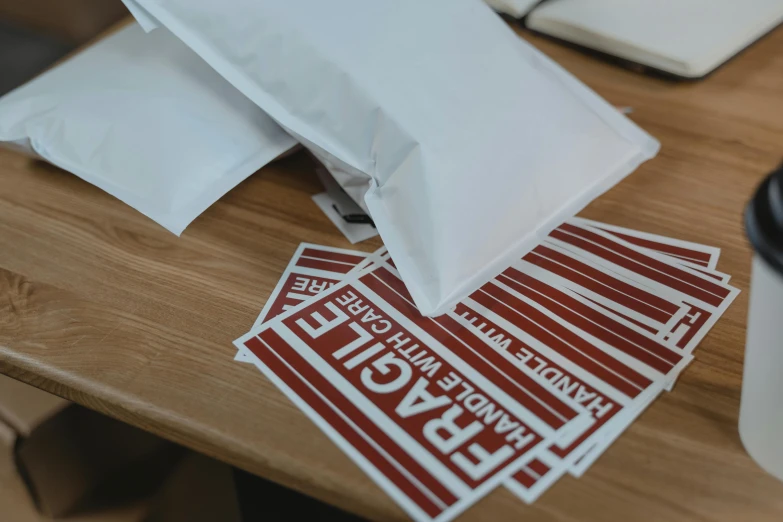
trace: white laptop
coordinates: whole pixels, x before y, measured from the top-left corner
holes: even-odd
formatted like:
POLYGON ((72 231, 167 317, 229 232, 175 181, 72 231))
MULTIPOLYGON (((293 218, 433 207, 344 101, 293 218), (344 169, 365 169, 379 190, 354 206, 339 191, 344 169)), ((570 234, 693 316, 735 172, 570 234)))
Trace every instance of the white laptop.
MULTIPOLYGON (((596 51, 675 76, 692 79, 703 77, 783 22, 783 0, 547 0, 533 9, 526 19, 526 26, 530 29, 596 51)), ((510 0, 496 0, 507 5, 514 2, 510 0)))

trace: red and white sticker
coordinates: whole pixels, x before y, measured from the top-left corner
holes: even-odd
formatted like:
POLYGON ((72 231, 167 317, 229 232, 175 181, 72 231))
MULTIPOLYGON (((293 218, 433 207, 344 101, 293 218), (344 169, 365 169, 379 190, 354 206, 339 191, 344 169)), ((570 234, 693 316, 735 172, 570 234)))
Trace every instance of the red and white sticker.
MULTIPOLYGON (((301 243, 292 257, 287 267, 255 322, 254 327, 279 315, 329 288, 346 277, 353 270, 367 260, 370 255, 364 252, 340 249, 315 244, 301 243)), ((242 362, 251 362, 244 352, 239 350, 234 360, 242 362)))
MULTIPOLYGON (((683 353, 690 354, 735 298, 739 290, 721 282, 721 278, 684 265, 680 261, 641 249, 620 238, 599 230, 569 223, 558 228, 544 244, 521 263, 523 270, 554 286, 559 286, 575 299, 644 333, 653 331, 658 339, 683 353), (557 264, 544 267, 543 259, 557 264), (549 275, 541 276, 541 268, 549 270, 549 275), (566 268, 571 271, 570 276, 563 272, 566 268), (533 269, 526 262, 536 265, 533 269), (552 255, 552 251, 562 256, 552 255)), ((616 433, 594 447, 571 468, 571 475, 580 476, 620 434, 616 433)), ((634 417, 639 415, 645 408, 641 408, 632 413, 634 417)), ((673 384, 673 379, 667 386, 669 390, 673 384)))
POLYGON ((572 297, 646 334, 650 334, 678 351, 690 354, 730 304, 739 291, 658 254, 645 253, 619 239, 600 232, 564 224, 543 244, 537 247, 518 264, 520 270, 552 286, 563 288, 572 297), (595 247, 598 246, 563 230, 567 229, 598 237, 601 242, 601 249, 596 248, 591 252, 577 246, 595 247), (628 262, 631 271, 615 263, 619 262, 628 262), (615 251, 624 254, 615 256, 615 251))
POLYGON ((671 342, 674 347, 678 342, 684 347, 706 320, 706 316, 700 317, 701 321, 683 322, 689 309, 675 296, 661 295, 644 286, 590 261, 559 245, 549 242, 537 247, 517 264, 520 271, 538 279, 548 285, 566 289, 576 298, 610 315, 619 317, 627 324, 671 342))
MULTIPOLYGON (((484 384, 480 391, 450 398, 469 414, 469 406, 481 413, 483 407, 473 395, 491 391, 520 402, 524 413, 535 418, 528 427, 545 439, 547 434, 559 442, 535 447, 514 463, 518 471, 504 483, 523 500, 532 502, 566 471, 579 477, 665 388, 669 388, 692 358, 690 353, 739 292, 726 284, 728 276, 714 270, 720 250, 579 219, 559 227, 545 243, 461 304, 452 313, 433 319, 420 317, 387 254, 375 256, 372 261, 381 265, 362 270, 351 288, 361 289, 374 314, 385 312, 402 329, 429 348, 434 344, 457 358, 463 382, 484 384), (585 409, 590 412, 591 428, 585 420, 585 409)), ((344 390, 322 375, 319 381, 300 364, 302 356, 296 346, 282 347, 264 342, 255 357, 247 355, 415 518, 451 518, 485 493, 485 485, 469 484, 469 495, 445 499, 432 484, 410 479, 420 477, 414 463, 391 462, 384 444, 367 442, 374 436, 356 428, 357 411, 325 397, 319 383, 344 395, 344 390), (408 472, 399 476, 401 464, 408 472)), ((364 257, 360 270, 370 264, 366 254, 303 244, 261 314, 257 326, 297 304, 286 297, 301 302, 343 280, 352 267, 327 274, 335 278, 324 286, 317 282, 308 296, 285 285, 293 272, 324 277, 309 259, 330 255, 317 250, 364 257), (303 267, 296 264, 306 248, 310 248, 303 267)), ((416 354, 396 346, 397 353, 414 368, 420 359, 428 360, 429 352, 414 361, 416 354)), ((361 351, 367 356, 359 362, 370 364, 383 349, 361 351)), ((509 468, 487 480, 494 484, 509 468)), ((348 258, 324 259, 348 265, 348 258)), ((372 423, 377 417, 363 413, 372 423)))
MULTIPOLYGON (((592 306, 637 324, 644 323, 643 328, 654 331, 659 338, 686 353, 691 353, 739 293, 738 289, 715 280, 688 267, 673 263, 667 257, 641 251, 625 241, 598 230, 569 224, 563 225, 551 233, 541 248, 548 248, 550 252, 543 255, 553 261, 547 269, 558 277, 570 279, 569 288, 592 306), (566 269, 573 275, 564 275, 566 269), (558 265, 557 271, 551 267, 558 265)), ((526 256, 525 260, 540 266, 540 262, 526 256)), ((533 255, 542 253, 537 247, 533 255)))
MULTIPOLYGON (((554 445, 521 470, 505 485, 526 502, 532 502, 589 451, 604 441, 615 439, 685 366, 691 359, 654 339, 616 322, 573 299, 560 290, 548 286, 511 267, 492 283, 485 286, 456 307, 449 317, 439 317, 432 320, 448 329, 451 318, 476 332, 494 351, 516 367, 539 375, 551 389, 564 392, 592 413, 595 420, 593 427, 571 443, 554 445)), ((390 274, 397 275, 392 269, 378 271, 380 278, 394 288, 400 297, 408 299, 402 280, 389 278, 390 274)), ((513 371, 505 369, 506 374, 513 375, 513 371)), ((488 359, 491 352, 483 352, 488 359)))
POLYGON ((481 333, 489 346, 512 360, 517 365, 526 367, 545 378, 550 387, 564 391, 588 409, 596 421, 592 428, 571 445, 553 446, 550 451, 547 474, 522 470, 507 486, 525 501, 532 502, 562 475, 560 461, 569 469, 583 456, 600 442, 624 431, 634 418, 634 412, 650 403, 689 362, 691 357, 677 352, 653 338, 623 324, 575 299, 562 290, 544 283, 512 267, 457 306, 452 313, 481 333))
POLYGON ((446 520, 454 517, 521 468, 532 464, 547 447, 562 440, 573 440, 592 424, 590 416, 562 394, 548 393, 531 372, 516 372, 514 381, 505 376, 480 354, 486 343, 455 322, 448 328, 422 316, 387 283, 392 280, 385 268, 375 266, 336 285, 308 301, 266 323, 235 342, 237 347, 254 354, 258 366, 416 520, 446 520))
POLYGON ((313 244, 301 243, 253 326, 259 325, 267 319, 273 318, 292 308, 329 288, 346 277, 354 268, 365 260, 370 255, 363 252, 340 249, 313 244))
POLYGON ((624 240, 629 244, 643 252, 661 255, 675 264, 686 266, 710 278, 723 283, 730 283, 731 275, 715 270, 720 256, 719 248, 642 232, 579 218, 572 218, 568 223, 603 231, 613 237, 624 240))
POLYGON ((371 273, 361 278, 362 282, 387 304, 420 329, 433 341, 441 344, 494 386, 516 400, 551 429, 559 431, 558 442, 562 444, 570 444, 579 439, 593 423, 587 409, 562 391, 549 387, 545 378, 528 368, 521 368, 511 363, 508 359, 486 350, 486 344, 480 333, 469 325, 465 325, 454 315, 445 315, 434 318, 423 317, 415 307, 413 300, 390 260, 374 267, 371 273))
POLYGON ((568 223, 587 228, 596 228, 625 241, 641 250, 665 255, 680 264, 694 268, 715 270, 720 256, 719 248, 638 231, 582 218, 572 218, 568 223))

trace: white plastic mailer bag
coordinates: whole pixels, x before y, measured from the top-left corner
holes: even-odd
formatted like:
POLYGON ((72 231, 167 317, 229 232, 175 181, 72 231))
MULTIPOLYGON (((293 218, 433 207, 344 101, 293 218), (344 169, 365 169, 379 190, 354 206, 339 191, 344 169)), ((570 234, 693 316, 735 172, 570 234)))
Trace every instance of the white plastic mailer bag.
POLYGON ((483 0, 497 12, 507 14, 516 18, 521 18, 526 15, 529 11, 539 3, 539 0, 483 0))
POLYGON ((28 152, 64 169, 97 186, 148 216, 175 234, 180 234, 188 224, 224 194, 255 171, 296 144, 295 140, 178 39, 163 29, 147 35, 137 24, 132 24, 0 99, 0 140, 10 147, 28 152))
POLYGON ((657 153, 658 143, 590 90, 520 38, 481 0, 139 0, 135 2, 157 23, 168 28, 321 159, 348 193, 369 211, 421 313, 439 315, 535 246, 545 234, 657 153))

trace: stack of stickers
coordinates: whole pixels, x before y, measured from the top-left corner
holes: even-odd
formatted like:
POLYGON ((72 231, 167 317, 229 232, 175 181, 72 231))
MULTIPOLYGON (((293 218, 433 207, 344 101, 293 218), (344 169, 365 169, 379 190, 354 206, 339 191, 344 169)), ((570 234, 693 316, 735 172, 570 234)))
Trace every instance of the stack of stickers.
POLYGON ((313 245, 301 245, 251 331, 236 341, 237 359, 253 363, 415 520, 448 520, 501 484, 526 502, 532 502, 566 472, 579 477, 662 391, 669 390, 693 357, 692 352, 739 292, 728 284, 729 276, 715 270, 720 250, 576 218, 552 232, 538 247, 443 316, 428 318, 420 315, 385 249, 372 254, 313 245))

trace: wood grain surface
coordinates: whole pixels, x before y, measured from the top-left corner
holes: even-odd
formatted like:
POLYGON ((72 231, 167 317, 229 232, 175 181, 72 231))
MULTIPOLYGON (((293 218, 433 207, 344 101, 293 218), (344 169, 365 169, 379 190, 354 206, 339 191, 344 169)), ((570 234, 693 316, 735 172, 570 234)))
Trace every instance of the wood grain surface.
MULTIPOLYGON (((404 513, 264 377, 250 365, 235 363, 232 341, 250 327, 301 240, 340 247, 351 247, 309 198, 320 189, 310 158, 300 153, 265 168, 225 196, 177 238, 122 203, 68 173, 10 152, 0 152, 0 371, 11 376, 366 517, 382 520, 404 520, 404 513)), ((601 221, 721 247, 719 270, 729 273, 743 292, 696 351, 696 358, 672 392, 662 395, 580 480, 565 477, 532 506, 526 506, 501 487, 464 514, 463 520, 587 521, 783 520, 783 485, 767 475, 744 453, 737 431, 751 255, 740 223, 744 204, 757 184, 783 157, 783 30, 778 29, 702 82, 678 84, 637 75, 534 37, 526 37, 615 105, 634 107, 631 118, 663 142, 660 154, 590 206, 582 215, 601 221)), ((372 239, 359 247, 370 252, 380 244, 372 239)))

